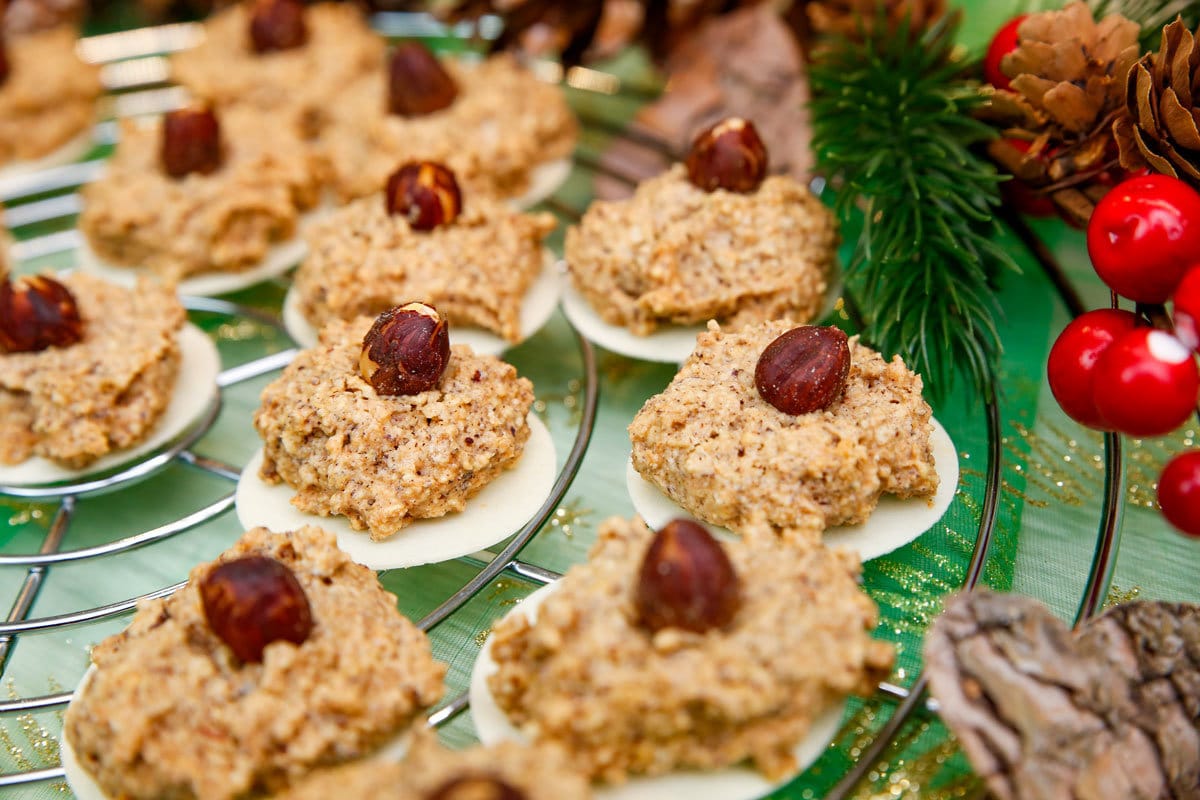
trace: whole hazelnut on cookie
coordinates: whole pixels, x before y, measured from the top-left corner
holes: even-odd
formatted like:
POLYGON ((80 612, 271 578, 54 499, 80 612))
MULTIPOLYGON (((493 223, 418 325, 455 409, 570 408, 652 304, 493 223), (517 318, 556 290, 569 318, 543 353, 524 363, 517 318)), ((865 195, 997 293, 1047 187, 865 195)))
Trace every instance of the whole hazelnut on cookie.
POLYGON ((458 89, 453 79, 432 52, 420 42, 410 41, 398 44, 389 61, 388 76, 388 106, 390 113, 402 116, 423 116, 449 107, 457 98, 458 89))
POLYGON ((755 371, 755 385, 761 397, 784 414, 798 415, 821 410, 830 406, 841 396, 848 377, 851 358, 846 333, 835 327, 801 326, 783 333, 766 347, 758 360, 755 371))
POLYGON ((523 792, 496 776, 487 774, 471 774, 450 779, 426 795, 426 800, 526 800, 526 796, 523 792))
POLYGON ((756 191, 766 177, 768 168, 768 152, 753 123, 738 117, 732 117, 721 121, 704 131, 695 139, 686 160, 686 167, 690 183, 709 193, 719 188, 734 192, 749 193, 756 191))
POLYGON ((252 49, 257 53, 263 53, 293 49, 303 46, 307 42, 308 34, 304 4, 299 0, 256 0, 250 15, 249 34, 252 49))
POLYGON ((168 112, 162 120, 161 162, 164 170, 172 178, 181 178, 191 173, 209 174, 219 169, 223 160, 223 147, 219 121, 212 109, 204 106, 195 106, 168 112))
POLYGON ((634 598, 638 624, 652 632, 672 627, 700 633, 724 627, 732 621, 740 605, 740 581, 724 549, 703 526, 689 520, 678 519, 669 523, 655 534, 645 554, 639 571, 634 598))
POLYGON ((292 571, 278 560, 264 556, 250 555, 218 564, 205 575, 198 587, 205 616, 211 629, 233 652, 242 662, 261 663, 266 645, 281 640, 301 645, 308 637, 314 625, 308 599, 292 571))
POLYGON ((438 226, 452 223, 462 211, 462 197, 455 175, 450 169, 437 162, 408 162, 389 176, 385 188, 385 203, 388 214, 404 216, 413 230, 428 231, 438 226))
POLYGON ((75 299, 68 288, 54 279, 44 276, 31 276, 13 280, 6 277, 0 283, 0 348, 9 352, 32 352, 44 350, 50 347, 66 347, 81 341, 83 334, 83 325, 75 299))
POLYGON ((404 396, 417 394, 436 388, 449 361, 450 349, 447 322, 436 309, 423 303, 415 302, 393 308, 379 316, 364 338, 360 360, 360 373, 380 395, 404 396))

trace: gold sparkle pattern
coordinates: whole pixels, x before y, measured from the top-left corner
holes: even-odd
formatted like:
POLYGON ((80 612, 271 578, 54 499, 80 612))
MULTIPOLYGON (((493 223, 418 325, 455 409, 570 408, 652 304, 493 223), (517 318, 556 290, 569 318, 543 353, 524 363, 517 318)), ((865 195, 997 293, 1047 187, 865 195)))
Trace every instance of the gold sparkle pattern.
POLYGON ((504 578, 500 578, 494 582, 486 600, 490 602, 495 602, 499 605, 507 607, 517 605, 523 597, 512 597, 511 593, 515 591, 528 592, 530 585, 526 582, 504 578))
POLYGON ((533 403, 533 409, 542 419, 547 419, 550 407, 561 406, 567 410, 570 424, 577 425, 582 422, 582 382, 576 378, 567 382, 567 392, 547 392, 539 396, 533 403))
POLYGON ((234 342, 249 341, 273 341, 279 338, 279 332, 272 326, 264 324, 250 318, 241 318, 235 321, 223 323, 215 329, 214 334, 218 340, 234 342))
POLYGON ((35 503, 6 499, 0 499, 0 508, 8 510, 8 526, 17 527, 32 523, 36 524, 42 527, 48 527, 57 509, 54 504, 35 503))
MULTIPOLYGON (((959 755, 959 748, 953 736, 937 720, 916 718, 907 722, 850 797, 854 800, 981 800, 986 796, 982 783, 965 769, 966 762, 959 755)), ((875 737, 877 728, 888 718, 879 699, 863 705, 847 719, 831 747, 855 760, 861 757, 875 737)), ((797 795, 805 800, 817 800, 819 794, 807 787, 797 795)))
MULTIPOLYGON (((21 771, 27 771, 57 767, 61 765, 61 759, 58 738, 33 715, 27 713, 11 718, 0 719, 0 745, 21 771)), ((9 700, 21 699, 11 678, 5 684, 9 700)), ((70 789, 64 780, 53 783, 51 789, 63 794, 70 794, 70 789)), ((62 692, 62 686, 51 677, 48 681, 48 694, 62 692)), ((61 727, 63 713, 60 709, 56 714, 61 727)))
POLYGON ((579 528, 587 526, 593 513, 591 508, 583 507, 581 498, 576 497, 570 500, 556 510, 547 524, 550 530, 560 532, 568 539, 572 539, 579 528))
POLYGON ((1118 605, 1130 602, 1139 598, 1141 594, 1141 587, 1134 586, 1127 590, 1123 589, 1115 583, 1110 585, 1109 591, 1102 607, 1106 610, 1118 605))

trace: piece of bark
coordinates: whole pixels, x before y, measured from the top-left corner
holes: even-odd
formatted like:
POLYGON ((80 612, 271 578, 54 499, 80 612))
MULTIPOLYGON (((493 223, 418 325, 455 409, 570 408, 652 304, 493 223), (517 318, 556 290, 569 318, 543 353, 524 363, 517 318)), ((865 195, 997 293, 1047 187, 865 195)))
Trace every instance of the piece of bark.
MULTIPOLYGON (((668 89, 659 99, 642 109, 634 120, 634 129, 660 140, 666 147, 656 151, 632 138, 617 138, 602 157, 602 163, 618 174, 639 181, 664 171, 673 161, 684 159, 694 136, 723 117, 736 115, 752 120, 768 148, 771 173, 787 173, 806 183, 813 164, 807 71, 793 32, 769 2, 710 19, 674 49, 667 61, 668 89)), ((632 182, 598 174, 595 193, 604 200, 625 197, 632 193, 632 182)))
POLYGON ((942 717, 997 800, 1200 800, 1200 606, 1143 601, 1120 605, 1072 632, 1040 603, 1025 597, 980 591, 954 596, 928 631, 925 646, 926 671, 942 717))

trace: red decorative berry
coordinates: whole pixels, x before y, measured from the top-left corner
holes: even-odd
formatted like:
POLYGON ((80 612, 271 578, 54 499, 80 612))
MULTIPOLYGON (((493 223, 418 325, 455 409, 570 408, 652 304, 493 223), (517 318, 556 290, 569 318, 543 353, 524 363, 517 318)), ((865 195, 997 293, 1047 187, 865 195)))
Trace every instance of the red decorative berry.
POLYGON ((1189 536, 1200 537, 1200 450, 1191 450, 1175 456, 1166 466, 1159 480, 1157 492, 1158 501, 1163 515, 1171 524, 1189 536))
POLYGON ((985 80, 997 89, 1008 90, 1011 86, 1010 80, 999 67, 1003 57, 1018 47, 1018 36, 1017 29, 1028 15, 1019 15, 1008 22, 997 31, 989 46, 984 59, 983 66, 985 80))
POLYGON ((1070 323, 1061 333, 1051 349, 1047 364, 1048 381, 1053 395, 1067 415, 1081 424, 1096 429, 1106 429, 1096 408, 1093 388, 1094 370, 1098 356, 1119 338, 1136 327, 1137 317, 1131 312, 1112 309, 1101 309, 1085 313, 1070 323))
POLYGON ((1130 435, 1143 437, 1165 435, 1181 425, 1195 409, 1200 388, 1200 374, 1193 355, 1178 339, 1162 331, 1141 327, 1123 335, 1101 353, 1095 363, 1093 383, 1095 406, 1106 428, 1130 435))
POLYGON ((1200 194, 1182 181, 1165 175, 1154 174, 1130 179, 1118 185, 1098 202, 1087 227, 1087 247, 1096 272, 1107 285, 1119 294, 1141 303, 1158 304, 1166 302, 1190 265, 1194 264, 1200 249, 1200 194))
POLYGON ((1176 289, 1172 299, 1173 305, 1173 319, 1177 336, 1185 345, 1194 350, 1200 350, 1200 263, 1187 271, 1176 289))

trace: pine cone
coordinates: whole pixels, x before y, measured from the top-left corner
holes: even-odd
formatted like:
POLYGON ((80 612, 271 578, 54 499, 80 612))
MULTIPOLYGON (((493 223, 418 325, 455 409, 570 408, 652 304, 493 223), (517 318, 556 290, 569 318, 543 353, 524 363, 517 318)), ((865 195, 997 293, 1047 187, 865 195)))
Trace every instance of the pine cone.
POLYGON ((1107 190, 1106 181, 1117 164, 1117 152, 1112 130, 1114 121, 1125 114, 1125 76, 1138 57, 1139 25, 1115 13, 1096 23, 1087 4, 1077 1, 1060 10, 1030 15, 1018 28, 1018 48, 1003 58, 1000 69, 1013 80, 1011 91, 996 90, 982 116, 1002 126, 1004 137, 1030 143, 1026 153, 1001 138, 989 145, 989 154, 1011 173, 1050 197, 1069 220, 1084 225, 1095 203, 1107 190))
POLYGON ((840 36, 858 40, 863 33, 871 33, 881 16, 886 18, 888 31, 894 33, 907 21, 909 31, 918 34, 943 15, 946 9, 945 0, 866 0, 812 0, 806 4, 807 20, 812 33, 825 36, 840 36))
POLYGON ((1200 109, 1196 105, 1200 89, 1200 53, 1194 36, 1178 18, 1163 29, 1160 52, 1147 54, 1129 72, 1126 84, 1126 103, 1129 113, 1115 121, 1114 132, 1119 149, 1121 166, 1129 171, 1147 167, 1152 170, 1188 181, 1194 186, 1200 187, 1200 109))

